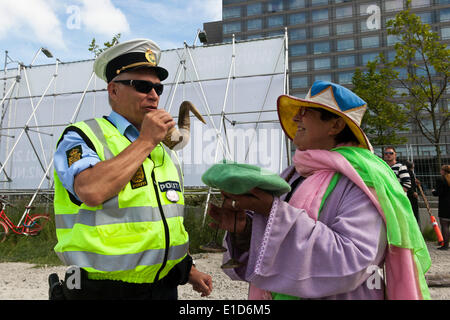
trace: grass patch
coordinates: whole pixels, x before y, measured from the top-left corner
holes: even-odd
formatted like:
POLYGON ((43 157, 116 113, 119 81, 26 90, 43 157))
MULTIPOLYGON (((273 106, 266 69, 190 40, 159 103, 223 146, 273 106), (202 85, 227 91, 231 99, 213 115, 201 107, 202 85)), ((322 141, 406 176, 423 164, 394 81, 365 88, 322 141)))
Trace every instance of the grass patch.
MULTIPOLYGON (((28 236, 20 234, 16 234, 10 230, 6 240, 2 243, 0 243, 0 262, 23 262, 36 264, 61 265, 61 263, 54 252, 53 249, 57 242, 55 231, 55 225, 54 221, 53 206, 49 207, 51 208, 37 207, 30 212, 33 213, 50 213, 50 220, 37 236, 28 236)), ((7 214, 9 218, 13 223, 17 224, 22 216, 23 212, 19 212, 19 208, 25 208, 21 202, 15 204, 15 208, 7 208, 7 214)))
MULTIPOLYGON (((62 263, 56 255, 53 249, 57 242, 54 218, 53 204, 34 208, 31 213, 49 213, 51 218, 43 230, 38 235, 34 236, 17 235, 11 231, 4 242, 0 244, 0 262, 22 262, 43 265, 62 265, 62 263)), ((190 239, 190 253, 196 253, 201 252, 198 246, 210 242, 214 237, 216 232, 207 225, 211 220, 210 216, 206 216, 205 225, 202 224, 206 199, 206 195, 187 195, 185 201, 186 202, 184 223, 190 239)), ((8 207, 6 212, 8 216, 14 223, 18 223, 23 213, 23 209, 26 204, 24 201, 17 201, 14 208, 8 207)), ((219 231, 217 238, 220 243, 223 238, 224 231, 219 231)), ((212 202, 216 203, 219 201, 212 196, 212 202)))

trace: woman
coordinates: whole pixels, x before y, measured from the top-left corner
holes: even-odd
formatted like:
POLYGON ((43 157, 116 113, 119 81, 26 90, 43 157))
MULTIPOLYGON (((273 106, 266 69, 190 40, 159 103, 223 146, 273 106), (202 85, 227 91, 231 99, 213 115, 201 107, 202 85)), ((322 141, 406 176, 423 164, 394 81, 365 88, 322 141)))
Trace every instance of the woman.
POLYGON ((386 299, 381 269, 386 265, 387 293, 389 299, 430 299, 423 273, 430 267, 430 258, 414 217, 408 200, 392 171, 383 160, 373 155, 370 144, 360 125, 366 106, 365 102, 348 89, 330 82, 316 81, 304 100, 284 95, 277 100, 278 114, 282 128, 298 149, 293 157, 294 166, 288 168, 281 174, 291 185, 292 192, 277 198, 259 189, 253 189, 249 195, 235 195, 223 192, 224 200, 221 208, 211 204, 208 212, 216 222, 210 225, 237 232, 233 244, 228 236, 225 242, 235 258, 241 262, 241 266, 227 272, 230 277, 250 282, 249 299, 259 298, 366 299, 386 299), (246 214, 246 210, 251 210, 252 214, 246 214), (237 214, 236 229, 234 218, 237 214))
POLYGON ((440 250, 448 250, 449 246, 450 230, 449 231, 450 223, 450 165, 443 165, 440 170, 441 176, 437 181, 436 188, 432 190, 433 195, 439 197, 438 214, 442 230, 443 237, 444 241, 444 245, 438 248, 440 250))

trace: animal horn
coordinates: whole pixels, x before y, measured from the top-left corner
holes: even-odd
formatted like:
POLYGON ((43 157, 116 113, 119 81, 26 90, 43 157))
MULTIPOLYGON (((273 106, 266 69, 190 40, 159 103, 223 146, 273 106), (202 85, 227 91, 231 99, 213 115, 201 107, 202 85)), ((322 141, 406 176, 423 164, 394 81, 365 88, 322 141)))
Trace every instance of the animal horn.
POLYGON ((180 106, 179 110, 178 125, 178 130, 174 127, 169 130, 166 136, 163 141, 163 143, 173 150, 180 150, 185 147, 188 143, 190 138, 190 116, 189 112, 191 112, 202 122, 206 125, 206 122, 197 109, 190 101, 183 101, 180 106))

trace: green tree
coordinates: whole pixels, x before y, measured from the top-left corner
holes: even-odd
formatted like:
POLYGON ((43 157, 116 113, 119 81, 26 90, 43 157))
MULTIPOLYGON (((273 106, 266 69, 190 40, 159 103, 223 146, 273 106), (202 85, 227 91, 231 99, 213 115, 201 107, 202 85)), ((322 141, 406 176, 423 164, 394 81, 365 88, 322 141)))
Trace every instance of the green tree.
POLYGON ((399 136, 396 132, 408 130, 405 126, 408 120, 407 114, 401 106, 394 102, 393 98, 397 94, 395 88, 391 85, 396 73, 390 69, 384 68, 377 69, 378 64, 378 60, 368 62, 366 72, 359 69, 356 70, 352 80, 354 87, 352 90, 366 102, 368 107, 363 119, 363 128, 373 145, 389 145, 405 143, 408 138, 399 136))
POLYGON ((395 48, 396 55, 392 62, 386 63, 386 68, 406 70, 406 75, 401 76, 398 72, 395 80, 407 92, 403 94, 405 106, 409 110, 409 114, 425 138, 435 146, 439 168, 441 164, 441 151, 439 145, 444 130, 450 118, 450 114, 446 108, 440 108, 440 102, 447 89, 450 72, 449 66, 450 52, 446 44, 440 42, 438 34, 434 32, 428 24, 424 24, 417 15, 410 13, 410 1, 408 0, 406 9, 396 15, 394 19, 387 23, 387 29, 388 35, 396 37, 397 41, 395 48))
POLYGON ((99 56, 103 51, 119 43, 119 39, 121 36, 120 32, 119 34, 114 35, 111 41, 105 42, 104 43, 104 47, 102 48, 99 47, 99 45, 97 45, 96 40, 97 39, 93 38, 89 46, 88 50, 94 53, 95 57, 99 56))

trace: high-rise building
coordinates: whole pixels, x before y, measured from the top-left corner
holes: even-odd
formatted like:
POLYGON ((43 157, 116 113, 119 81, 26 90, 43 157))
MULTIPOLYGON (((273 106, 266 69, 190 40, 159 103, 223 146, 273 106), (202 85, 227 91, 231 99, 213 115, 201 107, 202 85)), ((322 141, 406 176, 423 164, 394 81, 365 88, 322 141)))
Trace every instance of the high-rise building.
MULTIPOLYGON (((236 41, 282 35, 287 27, 289 43, 289 60, 290 94, 295 96, 304 97, 312 83, 317 80, 325 80, 350 86, 355 69, 364 67, 368 61, 374 60, 382 51, 389 61, 395 56, 394 46, 396 38, 387 34, 386 23, 406 7, 406 0, 361 0, 357 1, 343 0, 262 0, 258 1, 222 0, 222 21, 204 23, 204 30, 212 36, 210 42, 230 42, 234 33, 236 41)), ((433 30, 439 34, 443 42, 450 45, 450 0, 411 0, 411 12, 421 17, 422 22, 430 24, 433 30)), ((408 136, 410 143, 427 143, 426 139, 413 128, 408 136)), ((443 110, 450 110, 450 88, 441 101, 443 110)), ((446 129, 446 135, 441 142, 450 144, 450 122, 446 129)))

